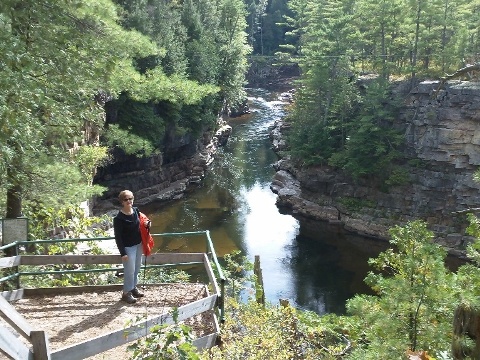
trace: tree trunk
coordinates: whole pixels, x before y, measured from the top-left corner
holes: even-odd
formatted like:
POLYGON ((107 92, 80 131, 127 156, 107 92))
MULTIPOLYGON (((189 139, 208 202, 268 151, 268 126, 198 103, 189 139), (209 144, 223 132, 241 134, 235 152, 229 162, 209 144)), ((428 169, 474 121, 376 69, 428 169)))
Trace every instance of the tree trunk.
POLYGON ((479 359, 480 355, 480 311, 467 305, 460 305, 456 310, 454 315, 453 332, 452 355, 455 360, 468 359, 479 359))
MULTIPOLYGON (((6 212, 5 217, 8 219, 17 218, 22 216, 22 203, 21 198, 22 190, 22 186, 20 185, 15 177, 15 168, 11 166, 7 168, 7 179, 9 186, 7 186, 6 207, 6 212)), ((6 256, 12 256, 16 255, 16 249, 12 247, 5 250, 6 256)))
POLYGON ((22 212, 21 189, 21 185, 13 185, 7 189, 6 210, 6 218, 16 218, 22 216, 22 212))
POLYGON ((412 78, 412 82, 413 82, 416 76, 417 57, 418 53, 418 46, 420 35, 420 26, 421 10, 422 12, 420 1, 417 0, 416 19, 416 24, 415 37, 413 49, 412 54, 411 64, 412 66, 412 72, 411 76, 412 78))

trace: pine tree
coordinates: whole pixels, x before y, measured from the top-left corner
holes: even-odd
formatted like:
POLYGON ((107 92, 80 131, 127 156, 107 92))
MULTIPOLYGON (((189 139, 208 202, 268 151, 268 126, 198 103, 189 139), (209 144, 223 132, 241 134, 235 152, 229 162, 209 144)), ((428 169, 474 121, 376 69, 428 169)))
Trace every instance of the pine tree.
POLYGON ((379 296, 368 296, 358 295, 347 303, 348 312, 361 320, 366 339, 364 345, 355 350, 352 359, 402 358, 407 350, 416 351, 423 350, 435 356, 444 351, 449 352, 452 339, 450 331, 455 307, 458 302, 454 300, 453 283, 454 278, 444 265, 446 250, 439 245, 432 242, 433 234, 422 221, 417 220, 400 227, 395 227, 390 230, 392 248, 382 253, 369 263, 378 271, 369 273, 365 280, 379 296))
MULTIPOLYGON (((126 89, 144 98, 150 96, 143 91, 142 95, 132 84, 138 84, 147 78, 136 70, 134 59, 155 55, 159 52, 156 46, 147 38, 134 31, 125 30, 119 24, 118 9, 109 0, 93 1, 27 1, 5 0, 0 5, 1 42, 0 63, 5 64, 2 70, 0 97, 0 116, 2 127, 0 142, 2 153, 0 167, 3 171, 2 185, 6 195, 6 217, 19 217, 22 213, 22 199, 52 205, 60 203, 79 202, 100 190, 91 187, 86 178, 82 174, 82 164, 74 164, 78 157, 72 157, 68 149, 84 142, 84 127, 100 130, 104 123, 103 104, 109 96, 116 96, 126 89), (49 181, 44 181, 47 175, 49 181)), ((159 75, 148 77, 150 84, 167 83, 166 76, 159 75)))

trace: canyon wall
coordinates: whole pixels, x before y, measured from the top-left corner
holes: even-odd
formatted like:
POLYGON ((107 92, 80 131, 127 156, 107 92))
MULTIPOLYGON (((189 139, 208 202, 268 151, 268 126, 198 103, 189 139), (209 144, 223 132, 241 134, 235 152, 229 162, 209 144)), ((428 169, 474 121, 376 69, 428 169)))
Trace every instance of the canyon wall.
POLYGON ((118 149, 112 153, 112 161, 107 165, 98 169, 94 180, 95 184, 104 186, 106 190, 102 196, 93 200, 93 213, 102 214, 119 207, 117 197, 120 191, 127 189, 131 190, 135 196, 135 206, 141 206, 157 202, 163 203, 183 197, 190 187, 201 182, 218 146, 224 145, 231 132, 231 127, 220 120, 217 132, 205 131, 202 137, 195 137, 188 133, 183 135, 169 136, 162 151, 147 157, 137 157, 133 155, 127 155, 122 151, 118 149))
MULTIPOLYGON (((274 165, 277 171, 271 185, 272 191, 278 194, 277 205, 285 211, 314 219, 340 223, 353 232, 384 239, 389 239, 388 229, 415 219, 424 219, 435 234, 435 241, 444 246, 453 254, 461 256, 467 243, 472 239, 465 234, 467 223, 466 210, 480 207, 480 184, 474 181, 473 175, 480 164, 480 82, 450 81, 440 87, 439 81, 420 82, 412 91, 404 92, 400 86, 396 90, 396 96, 402 96, 404 103, 395 125, 404 131, 405 138, 405 155, 411 160, 404 166, 409 180, 405 185, 393 187, 383 191, 371 187, 369 183, 354 182, 341 172, 330 167, 296 168, 288 158, 281 159, 274 165)), ((289 127, 280 120, 272 131, 273 148, 280 150, 286 146, 282 135, 289 127)))
MULTIPOLYGON (((135 205, 140 206, 155 203, 167 203, 171 200, 179 199, 187 193, 189 188, 201 182, 216 151, 217 147, 225 144, 231 132, 231 128, 223 119, 219 117, 216 131, 206 130, 200 138, 196 137, 191 134, 177 135, 173 132, 166 136, 163 149, 158 153, 151 156, 138 158, 134 156, 129 156, 117 149, 112 152, 112 158, 109 164, 98 169, 93 183, 104 186, 106 190, 102 196, 92 200, 87 206, 93 209, 93 213, 101 214, 118 208, 117 194, 124 189, 130 189, 135 194, 135 205)), ((280 89, 290 87, 290 78, 299 75, 299 66, 295 64, 275 66, 271 63, 276 61, 274 57, 255 56, 250 58, 250 64, 247 76, 248 80, 248 86, 280 89)), ((249 111, 246 99, 244 104, 239 104, 238 108, 228 110, 224 117, 233 117, 241 115, 249 111)), ((106 118, 113 123, 117 122, 116 107, 108 107, 106 118)))
POLYGON ((300 69, 297 63, 291 63, 279 65, 282 61, 274 56, 250 56, 249 61, 249 67, 246 76, 248 87, 259 87, 267 89, 271 89, 278 91, 290 89, 292 85, 291 80, 298 77, 300 74, 300 69))

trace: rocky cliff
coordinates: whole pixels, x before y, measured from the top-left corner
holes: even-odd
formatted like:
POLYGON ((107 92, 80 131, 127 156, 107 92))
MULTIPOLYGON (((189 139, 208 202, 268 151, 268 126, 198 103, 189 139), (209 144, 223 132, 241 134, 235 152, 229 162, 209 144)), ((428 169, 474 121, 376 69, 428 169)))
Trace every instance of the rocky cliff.
MULTIPOLYGON (((474 181, 473 174, 480 164, 480 86, 479 82, 451 81, 440 87, 438 81, 421 82, 412 90, 402 96, 404 104, 395 124, 405 133, 405 155, 411 159, 405 167, 409 180, 406 185, 392 187, 387 192, 371 187, 369 183, 354 182, 338 170, 328 167, 296 168, 288 158, 281 159, 275 165, 277 172, 272 182, 271 189, 278 194, 277 205, 285 211, 315 219, 343 224, 347 229, 361 234, 385 239, 389 238, 388 229, 414 219, 424 219, 435 233, 436 241, 449 249, 450 253, 461 255, 467 242, 471 240, 464 232, 467 225, 465 210, 480 207, 480 184, 474 181)), ((279 121, 272 132, 273 144, 278 150, 286 146, 282 137, 289 125, 279 121)), ((397 89, 397 96, 403 93, 397 89)))
POLYGON ((282 63, 281 59, 274 56, 260 56, 250 56, 249 63, 248 73, 246 74, 247 84, 248 87, 259 87, 267 89, 273 89, 276 91, 288 90, 291 86, 291 80, 298 77, 300 74, 300 69, 297 63, 282 63))
POLYGON ((94 182, 107 188, 106 192, 101 197, 94 200, 93 207, 93 213, 104 213, 119 207, 117 199, 118 193, 125 189, 131 190, 135 195, 135 205, 140 206, 157 202, 163 203, 183 197, 190 186, 199 183, 203 178, 208 166, 212 160, 218 146, 224 145, 230 134, 232 128, 221 120, 217 132, 206 131, 202 138, 197 138, 188 133, 183 135, 169 136, 163 151, 154 155, 147 157, 138 158, 133 155, 128 156, 120 150, 112 152, 112 160, 110 164, 97 170, 94 182))

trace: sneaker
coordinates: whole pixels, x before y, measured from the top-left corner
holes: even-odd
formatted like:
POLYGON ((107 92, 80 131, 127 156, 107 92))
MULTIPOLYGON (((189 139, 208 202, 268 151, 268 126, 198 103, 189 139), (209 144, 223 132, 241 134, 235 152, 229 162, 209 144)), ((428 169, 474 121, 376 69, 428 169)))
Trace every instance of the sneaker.
POLYGON ((134 298, 139 298, 144 296, 144 294, 140 292, 137 288, 135 288, 131 291, 131 295, 132 294, 134 298))
POLYGON ((121 300, 127 302, 129 304, 131 304, 136 303, 136 299, 133 297, 132 292, 128 292, 123 294, 121 300))

